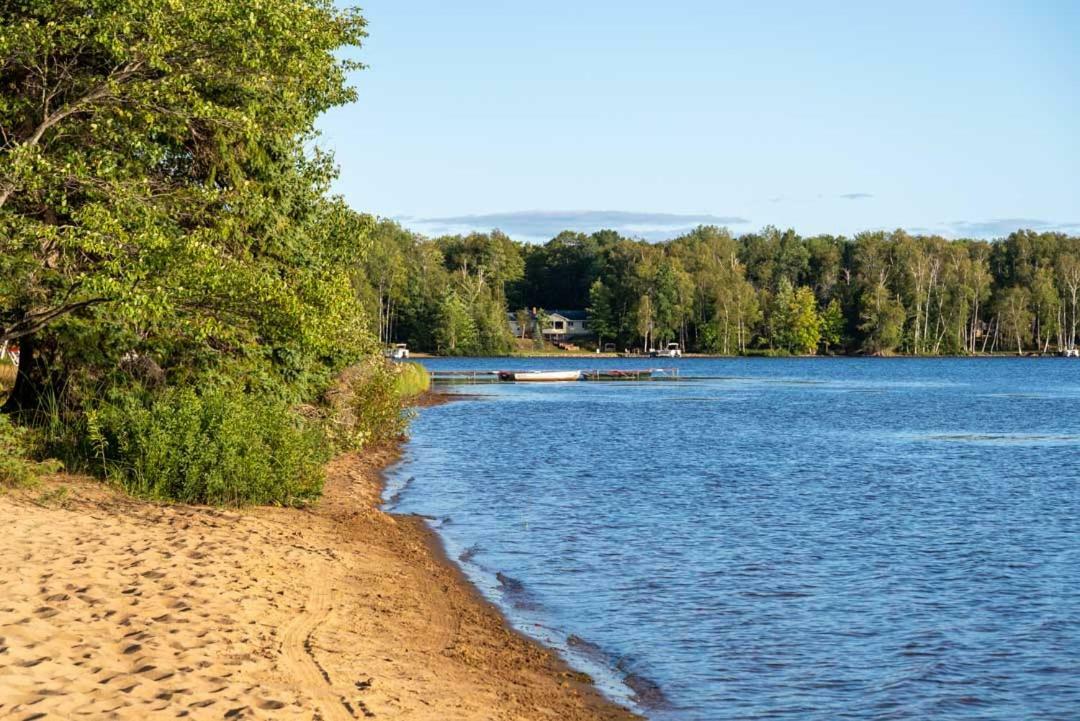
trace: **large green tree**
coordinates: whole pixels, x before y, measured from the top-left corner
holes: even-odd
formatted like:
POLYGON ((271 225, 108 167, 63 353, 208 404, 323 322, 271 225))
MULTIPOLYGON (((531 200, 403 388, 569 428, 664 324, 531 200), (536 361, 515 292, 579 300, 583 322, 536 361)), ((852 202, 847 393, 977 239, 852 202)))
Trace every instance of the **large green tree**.
POLYGON ((362 16, 321 0, 16 0, 0 6, 0 340, 20 341, 26 359, 7 407, 29 404, 60 368, 66 374, 90 358, 67 350, 75 338, 97 338, 103 368, 128 353, 187 354, 205 359, 246 357, 282 361, 350 355, 362 345, 346 263, 361 255, 368 223, 324 199, 331 169, 327 158, 305 152, 317 114, 354 98, 344 79, 355 64, 339 59, 340 48, 359 44, 365 32, 362 16))

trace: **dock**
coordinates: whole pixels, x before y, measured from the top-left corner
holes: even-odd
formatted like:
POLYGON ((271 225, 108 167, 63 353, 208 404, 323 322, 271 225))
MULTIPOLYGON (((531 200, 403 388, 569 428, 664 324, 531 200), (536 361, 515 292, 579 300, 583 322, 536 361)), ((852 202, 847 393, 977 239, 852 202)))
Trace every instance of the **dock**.
MULTIPOLYGON (((595 382, 610 381, 666 381, 679 380, 679 369, 675 367, 665 368, 627 369, 594 369, 575 371, 580 375, 574 380, 595 382)), ((473 384, 497 382, 516 382, 510 377, 515 373, 532 373, 524 369, 511 371, 501 370, 428 370, 428 372, 432 382, 448 384, 461 383, 473 384)))

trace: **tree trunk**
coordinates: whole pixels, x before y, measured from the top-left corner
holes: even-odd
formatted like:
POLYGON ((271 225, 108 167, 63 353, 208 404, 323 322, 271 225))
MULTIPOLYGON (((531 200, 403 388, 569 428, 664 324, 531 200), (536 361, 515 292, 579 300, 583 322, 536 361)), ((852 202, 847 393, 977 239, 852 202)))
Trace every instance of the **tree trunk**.
POLYGON ((34 333, 20 338, 20 360, 14 386, 4 403, 0 408, 0 413, 11 414, 37 410, 41 404, 42 398, 51 381, 48 358, 52 355, 50 344, 42 344, 34 333))

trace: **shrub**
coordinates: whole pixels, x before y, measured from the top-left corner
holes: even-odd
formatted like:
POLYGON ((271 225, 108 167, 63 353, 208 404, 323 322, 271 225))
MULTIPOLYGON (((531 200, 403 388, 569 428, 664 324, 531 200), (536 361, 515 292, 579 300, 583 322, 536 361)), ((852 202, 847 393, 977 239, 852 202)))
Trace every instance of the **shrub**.
MULTIPOLYGON (((403 380, 396 365, 381 359, 374 359, 366 363, 356 366, 343 373, 336 387, 327 394, 327 403, 330 416, 330 432, 338 448, 357 450, 369 445, 403 437, 411 414, 402 406, 402 386, 414 388, 419 380, 403 380)), ((417 371, 404 371, 411 374, 417 371)))
POLYGON ((0 487, 16 487, 32 485, 40 476, 60 470, 61 466, 57 461, 51 460, 43 462, 37 462, 32 459, 33 445, 29 429, 17 426, 5 415, 0 415, 0 487))
POLYGON ((222 505, 265 504, 295 505, 318 498, 323 483, 322 464, 329 458, 319 430, 292 411, 284 401, 224 387, 214 387, 200 392, 190 389, 170 389, 151 399, 130 393, 115 396, 99 408, 86 413, 86 434, 104 471, 131 493, 156 499, 222 505))

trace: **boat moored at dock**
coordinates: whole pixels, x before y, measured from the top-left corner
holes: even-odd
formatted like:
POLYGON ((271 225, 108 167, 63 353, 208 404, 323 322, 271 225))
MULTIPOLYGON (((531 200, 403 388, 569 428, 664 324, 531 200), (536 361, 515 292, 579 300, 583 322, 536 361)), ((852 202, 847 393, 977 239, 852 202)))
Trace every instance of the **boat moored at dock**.
POLYGON ((525 382, 560 382, 577 381, 581 379, 582 375, 582 371, 578 370, 568 371, 563 371, 500 371, 498 375, 500 380, 504 381, 525 382))

